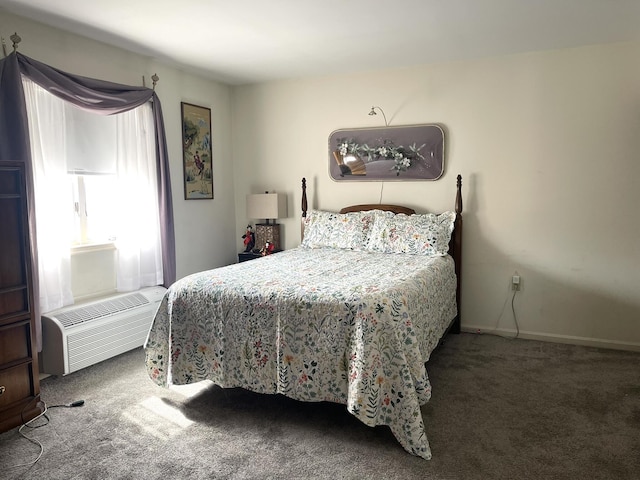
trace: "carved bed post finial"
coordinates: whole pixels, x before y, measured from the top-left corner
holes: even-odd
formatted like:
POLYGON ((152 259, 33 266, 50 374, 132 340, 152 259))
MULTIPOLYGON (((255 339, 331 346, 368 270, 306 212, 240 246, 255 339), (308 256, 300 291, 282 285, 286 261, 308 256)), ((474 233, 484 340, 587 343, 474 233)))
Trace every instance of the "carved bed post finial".
POLYGON ((460 214, 462 212, 463 208, 461 192, 462 182, 462 178, 460 174, 457 177, 457 191, 456 196, 455 209, 456 213, 460 214))
POLYGON ((301 201, 302 217, 306 217, 308 208, 306 192, 306 178, 302 178, 302 203, 301 201))
POLYGON ((21 41, 22 40, 20 36, 19 36, 17 33, 17 32, 10 36, 10 40, 11 40, 13 44, 13 49, 15 53, 17 50, 18 45, 21 41))

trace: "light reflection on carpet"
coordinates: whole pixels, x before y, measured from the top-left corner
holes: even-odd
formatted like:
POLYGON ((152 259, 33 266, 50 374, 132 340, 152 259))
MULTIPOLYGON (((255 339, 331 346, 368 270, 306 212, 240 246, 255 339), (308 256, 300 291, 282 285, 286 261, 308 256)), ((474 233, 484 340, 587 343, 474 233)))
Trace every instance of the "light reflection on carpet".
POLYGON ((191 426, 194 422, 190 420, 178 409, 168 404, 158 397, 154 396, 146 399, 128 409, 122 414, 123 418, 136 425, 143 431, 159 439, 165 440, 191 426))

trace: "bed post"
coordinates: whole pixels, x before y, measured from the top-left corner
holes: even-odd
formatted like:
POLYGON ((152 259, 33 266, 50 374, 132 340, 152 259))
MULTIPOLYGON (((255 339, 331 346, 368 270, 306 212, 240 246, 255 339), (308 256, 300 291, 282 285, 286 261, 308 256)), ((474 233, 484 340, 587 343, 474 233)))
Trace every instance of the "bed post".
POLYGON ((460 302, 461 280, 462 250, 462 213, 463 207, 461 190, 462 184, 462 179, 461 175, 457 175, 457 182, 455 206, 456 217, 454 225, 454 231, 453 244, 450 248, 452 247, 455 266, 455 271, 457 279, 456 298, 457 309, 458 313, 451 327, 451 333, 460 333, 461 323, 461 306, 460 302))
POLYGON ((306 178, 302 177, 302 196, 301 207, 302 211, 301 226, 301 240, 303 239, 304 233, 304 222, 307 215, 307 211, 308 207, 307 205, 306 184, 306 178))

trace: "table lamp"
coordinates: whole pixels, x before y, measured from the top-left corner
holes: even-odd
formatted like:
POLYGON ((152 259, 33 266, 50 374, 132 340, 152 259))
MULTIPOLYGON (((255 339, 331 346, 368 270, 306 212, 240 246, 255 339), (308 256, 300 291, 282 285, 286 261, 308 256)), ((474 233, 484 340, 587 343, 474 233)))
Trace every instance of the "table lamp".
POLYGON ((266 192, 263 194, 251 194, 247 195, 246 200, 247 218, 252 219, 264 219, 265 223, 259 223, 255 225, 255 249, 264 249, 267 242, 273 245, 274 251, 280 250, 280 225, 274 222, 279 218, 286 218, 287 214, 287 200, 285 194, 273 193, 266 192), (273 223, 269 222, 273 219, 273 223))

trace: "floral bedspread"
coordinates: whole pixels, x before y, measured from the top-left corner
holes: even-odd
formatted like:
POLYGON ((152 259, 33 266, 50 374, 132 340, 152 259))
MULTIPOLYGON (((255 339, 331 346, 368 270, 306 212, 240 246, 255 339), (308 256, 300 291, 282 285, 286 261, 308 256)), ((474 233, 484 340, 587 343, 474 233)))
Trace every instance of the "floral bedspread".
POLYGON ((261 258, 191 275, 176 282, 167 292, 156 315, 145 344, 147 370, 152 380, 163 386, 192 383, 207 379, 222 387, 240 387, 260 393, 279 393, 301 401, 328 401, 346 404, 348 411, 369 426, 388 425, 399 442, 409 452, 427 459, 432 458, 419 407, 430 399, 431 391, 425 364, 456 312, 455 293, 456 282, 453 261, 449 256, 440 257, 362 252, 327 248, 314 249, 296 248, 261 258))

